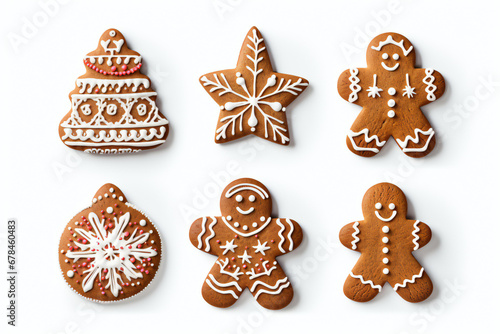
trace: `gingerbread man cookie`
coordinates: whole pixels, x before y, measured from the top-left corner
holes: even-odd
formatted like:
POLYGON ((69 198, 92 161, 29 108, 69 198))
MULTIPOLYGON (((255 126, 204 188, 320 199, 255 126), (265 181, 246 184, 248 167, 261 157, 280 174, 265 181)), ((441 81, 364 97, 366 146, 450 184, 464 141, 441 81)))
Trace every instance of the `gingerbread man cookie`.
POLYGON ((112 184, 106 184, 97 191, 92 201, 92 205, 79 213, 68 223, 60 239, 59 252, 59 261, 63 276, 72 290, 87 299, 99 302, 113 302, 129 298, 143 291, 151 282, 157 273, 161 261, 162 243, 158 230, 148 217, 142 212, 129 203, 119 188, 112 184))
POLYGON ((340 232, 340 241, 346 247, 361 253, 360 257, 344 284, 344 292, 347 297, 355 301, 364 302, 371 300, 381 291, 384 284, 388 282, 403 299, 410 302, 421 302, 431 295, 433 288, 432 282, 424 269, 413 256, 412 252, 426 245, 431 239, 431 230, 426 224, 418 220, 406 220, 407 204, 405 194, 396 186, 389 183, 380 183, 370 188, 364 196, 362 204, 364 220, 351 223, 343 227, 340 232))
POLYGON ((151 88, 151 83, 148 77, 140 72, 142 65, 142 59, 139 53, 129 49, 123 35, 117 29, 109 29, 101 36, 97 49, 87 54, 83 61, 86 67, 86 73, 76 80, 76 88, 69 94, 72 105, 71 111, 62 119, 59 128, 59 134, 61 139, 68 147, 89 153, 108 154, 115 154, 136 152, 156 147, 165 142, 169 130, 168 121, 161 113, 156 104, 157 93, 151 88))
POLYGON ((343 72, 338 81, 338 91, 342 98, 363 108, 353 124, 346 139, 349 149, 355 154, 366 157, 374 156, 379 152, 390 137, 394 137, 397 143, 404 153, 412 157, 422 157, 431 152, 435 145, 435 132, 422 112, 420 107, 436 100, 444 94, 445 84, 442 74, 430 68, 414 68, 416 55, 412 45, 408 39, 398 33, 385 33, 374 38, 370 43, 367 50, 367 68, 352 68, 343 72))
POLYGON ((300 77, 278 73, 273 70, 270 58, 263 38, 257 27, 252 27, 245 38, 241 50, 236 69, 218 71, 206 74, 200 78, 200 82, 206 90, 219 106, 220 111, 215 138, 216 143, 225 143, 252 134, 283 145, 289 145, 290 138, 286 116, 286 109, 305 89, 308 85, 308 81, 300 77))
POLYGON ((205 300, 210 304, 217 307, 228 307, 235 303, 244 290, 248 288, 259 304, 268 309, 281 309, 288 305, 293 297, 293 290, 291 284, 280 265, 276 262, 276 257, 292 251, 299 246, 302 240, 302 230, 298 223, 290 219, 277 218, 271 218, 272 200, 266 187, 258 181, 248 178, 243 178, 231 182, 223 191, 220 204, 222 216, 198 218, 191 226, 189 235, 192 244, 199 249, 207 253, 218 256, 217 260, 206 278, 202 288, 202 294, 205 300))

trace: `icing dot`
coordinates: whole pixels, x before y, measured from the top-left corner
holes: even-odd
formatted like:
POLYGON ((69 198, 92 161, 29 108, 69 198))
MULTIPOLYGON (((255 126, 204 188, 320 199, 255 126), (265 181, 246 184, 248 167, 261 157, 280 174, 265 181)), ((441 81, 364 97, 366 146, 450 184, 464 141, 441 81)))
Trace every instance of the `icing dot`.
POLYGON ((239 223, 237 222, 235 222, 234 225, 235 227, 239 227, 239 223))
POLYGON ((375 206, 376 209, 379 210, 382 208, 382 204, 380 203, 376 203, 375 206))
POLYGON ((62 253, 60 254, 64 254, 64 250, 59 251, 62 253))
POLYGON ((394 203, 390 203, 389 205, 389 209, 394 210, 395 208, 395 204, 394 203))
POLYGON ((388 253, 389 251, 390 250, 386 247, 385 246, 382 250, 383 253, 388 253))
POLYGON ((275 261, 272 263, 275 265, 278 263, 275 261))
POLYGON ((388 89, 388 94, 392 96, 396 94, 396 89, 392 87, 388 89))
POLYGON ((252 225, 255 229, 258 225, 255 221, 252 225))
POLYGON ((253 126, 251 129, 252 132, 255 132, 256 130, 255 126, 254 128, 253 126))
POLYGON ((220 108, 220 110, 224 110, 224 105, 221 105, 220 108))
POLYGON ((388 226, 384 226, 383 225, 382 230, 384 233, 388 233, 389 231, 389 227, 388 226))
POLYGON ((115 198, 116 198, 116 194, 113 194, 112 197, 115 198))
POLYGON ((392 56, 394 60, 398 60, 400 58, 399 54, 395 53, 396 54, 392 54, 394 55, 392 56))
POLYGON ((236 74, 237 77, 240 77, 241 75, 240 71, 239 73, 238 71, 236 74))
POLYGON ((146 220, 143 219, 138 223, 142 226, 146 226, 146 220))
POLYGON ((395 115, 395 114, 394 110, 389 110, 388 114, 387 114, 389 118, 393 118, 395 115))
POLYGON ((250 195, 249 197, 249 201, 251 202, 255 202, 256 199, 254 195, 250 195))
POLYGON ((387 237, 383 237, 382 240, 383 243, 388 243, 389 242, 389 238, 387 237))
POLYGON ((236 199, 237 202, 240 202, 244 199, 243 198, 241 195, 237 195, 235 199, 236 199))
POLYGON ((102 200, 102 196, 98 196, 98 200, 102 200))
POLYGON ((112 194, 114 192, 114 188, 110 188, 109 190, 112 194))
POLYGON ((121 195, 119 198, 120 201, 123 201, 123 197, 121 195))
POLYGON ((382 56, 383 59, 388 59, 389 57, 390 56, 386 53, 385 52, 382 56))
POLYGON ((112 207, 108 207, 106 210, 106 212, 110 214, 113 213, 113 208, 112 207))
POLYGON ((106 192, 104 196, 106 198, 108 198, 109 196, 106 192))
POLYGON ((389 274, 389 269, 388 268, 384 268, 383 270, 383 274, 387 274, 385 275, 389 274))
POLYGON ((96 203, 97 201, 97 199, 95 197, 93 200, 93 203, 96 203))
POLYGON ((225 218, 229 221, 233 220, 232 219, 232 216, 229 215, 225 218))
POLYGON ((286 107, 283 107, 282 110, 284 113, 286 111, 286 107))
POLYGON ((74 276, 74 272, 72 270, 68 270, 67 275, 69 278, 73 278, 74 276))
POLYGON ((260 221, 264 222, 266 218, 263 216, 261 216, 260 219, 260 221))
POLYGON ((389 107, 394 107, 396 104, 394 99, 389 99, 387 103, 389 107))
POLYGON ((389 259, 387 258, 385 258, 381 261, 385 264, 387 264, 389 261, 389 259))
POLYGON ((115 37, 116 36, 116 32, 113 30, 112 31, 111 30, 109 34, 111 37, 115 37))
POLYGON ((248 230, 248 226, 246 225, 245 224, 242 228, 244 229, 242 230, 246 230, 244 231, 248 230))

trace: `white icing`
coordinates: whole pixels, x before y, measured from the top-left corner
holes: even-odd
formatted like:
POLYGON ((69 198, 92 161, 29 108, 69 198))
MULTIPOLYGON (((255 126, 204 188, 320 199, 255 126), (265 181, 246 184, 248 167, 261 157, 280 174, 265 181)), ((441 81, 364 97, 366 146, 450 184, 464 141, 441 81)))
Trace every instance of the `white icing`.
POLYGON ((400 57, 399 54, 395 53, 396 54, 393 54, 392 58, 395 60, 399 60, 400 57))
POLYGON ((270 289, 271 290, 260 289, 255 295, 255 299, 257 299, 262 293, 271 294, 275 295, 281 293, 282 290, 290 285, 290 282, 284 284, 289 279, 286 277, 275 282, 277 283, 273 286, 261 281, 256 281, 249 290, 253 293, 254 292, 258 285, 262 285, 270 289), (285 285, 280 285, 283 284, 285 285))
POLYGON ((236 221, 233 225, 235 226, 233 227, 237 227, 236 228, 240 226, 241 225, 237 222, 236 221))
POLYGON ((143 220, 140 220, 139 224, 144 227, 145 225, 146 227, 146 222, 147 224, 146 220, 142 219, 143 220))
POLYGON ((382 250, 383 253, 387 254, 389 252, 389 248, 388 247, 384 247, 382 250))
POLYGON ((106 210, 107 213, 109 214, 113 213, 113 208, 112 207, 108 207, 106 210))
POLYGON ((371 151, 375 153, 379 153, 379 149, 375 148, 370 148, 360 147, 356 145, 353 138, 358 136, 362 134, 364 135, 364 139, 366 143, 370 143, 371 141, 375 140, 375 142, 378 147, 382 147, 386 142, 387 141, 380 141, 377 135, 373 135, 369 138, 369 130, 366 128, 358 132, 354 132, 351 130, 349 130, 348 136, 354 149, 357 151, 371 151))
MULTIPOLYGON (((281 240, 278 246, 279 250, 283 253, 286 253, 285 249, 283 249, 282 245, 284 244, 286 240, 282 234, 285 230, 285 226, 281 223, 280 219, 277 219, 277 223, 281 228, 278 234, 281 240)), ((288 233, 287 239, 288 239, 290 243, 289 247, 289 251, 293 251, 293 240, 291 237, 294 230, 294 228, 293 223, 289 220, 291 219, 285 219, 285 221, 289 224, 290 228, 289 235, 288 233)))
POLYGON ((255 202, 256 199, 254 195, 250 195, 249 197, 249 201, 251 202, 255 202))
MULTIPOLYGON (((252 213, 253 211, 254 213, 255 208, 253 207, 251 207, 247 210, 246 211, 241 209, 242 208, 236 207, 237 211, 242 214, 244 215, 248 215, 252 213)), ((239 194, 238 196, 240 196, 239 194)))
MULTIPOLYGON (((212 219, 211 222, 208 227, 208 231, 212 233, 206 237, 204 242, 206 245, 205 250, 206 252, 210 251, 211 247, 210 246, 210 241, 215 235, 215 231, 213 230, 213 226, 217 223, 217 219, 214 217, 209 217, 212 219)), ((198 242, 198 249, 201 249, 203 245, 202 236, 205 234, 206 230, 206 224, 208 220, 207 217, 203 217, 202 224, 201 222, 202 227, 202 231, 200 233, 197 238, 198 242)))
POLYGON ((394 288, 394 291, 397 291, 399 287, 405 288, 407 284, 407 283, 414 284, 417 278, 421 278, 423 276, 424 268, 422 267, 419 273, 420 274, 413 275, 411 280, 409 279, 405 279, 402 284, 399 283, 395 284, 394 288))
POLYGON ((397 104, 396 103, 394 99, 389 99, 387 103, 388 106, 392 108, 393 107, 397 104))
POLYGON ((382 209, 382 204, 379 202, 378 201, 375 205, 375 208, 378 210, 382 209))
POLYGON ((388 226, 384 226, 383 225, 382 230, 384 233, 389 233, 390 230, 388 226))
POLYGON ((407 96, 409 98, 413 98, 414 95, 416 95, 414 87, 411 87, 410 82, 409 75, 410 74, 406 73, 406 84, 404 89, 402 90, 404 91, 403 96, 407 96))
POLYGON ((396 139, 396 140, 401 147, 404 153, 405 152, 423 152, 428 149, 427 148, 435 132, 432 128, 430 128, 426 131, 421 130, 416 128, 414 131, 415 131, 415 138, 410 135, 406 136, 405 140, 403 141, 396 139), (419 148, 407 148, 408 142, 411 141, 416 144, 419 143, 419 133, 423 134, 424 135, 429 135, 429 137, 426 142, 426 143, 423 147, 419 148))
POLYGON ((390 56, 386 53, 383 53, 382 58, 385 60, 387 60, 389 57, 390 56))
POLYGON ((357 76, 359 72, 360 71, 356 68, 352 68, 349 70, 351 75, 350 74, 349 80, 351 83, 349 87, 351 91, 351 92, 348 99, 349 102, 354 102, 358 99, 358 95, 357 93, 362 89, 360 85, 357 84, 361 81, 360 80, 357 76))
POLYGON ((243 198, 241 195, 237 195, 235 198, 236 201, 238 202, 242 202, 243 198))
POLYGON ((110 88, 115 90, 116 93, 119 93, 124 86, 132 87, 132 92, 136 92, 141 84, 146 89, 150 87, 150 83, 149 79, 145 78, 139 78, 117 79, 107 79, 85 78, 80 78, 76 80, 76 85, 81 88, 79 92, 81 94, 85 92, 89 93, 93 92, 96 86, 102 93, 106 93, 110 88))
POLYGON ((248 183, 240 183, 230 188, 225 194, 226 198, 231 198, 234 194, 244 190, 249 190, 253 191, 259 195, 260 195, 262 199, 266 199, 269 198, 269 194, 261 187, 254 184, 248 183))
POLYGON ((396 89, 392 87, 388 89, 388 94, 392 96, 394 96, 396 93, 396 89))
POLYGON ((387 275, 388 273, 389 275, 389 269, 388 268, 384 268, 383 270, 383 274, 387 275))
POLYGON ((393 35, 388 35, 387 39, 384 41, 379 42, 379 44, 377 47, 373 46, 371 47, 373 50, 380 51, 382 47, 386 45, 391 44, 395 45, 401 48, 403 52, 404 56, 406 56, 413 50, 413 46, 410 46, 407 50, 404 46, 404 39, 403 39, 399 42, 395 42, 392 36, 393 35))
POLYGON ((248 226, 247 225, 243 225, 242 229, 246 231, 247 229, 248 231, 248 226))
POLYGON ((252 222, 252 227, 256 228, 258 225, 258 223, 254 222, 253 224, 252 222))
POLYGON ((237 230, 232 226, 229 224, 225 218, 226 217, 222 217, 223 222, 233 231, 239 235, 246 237, 252 236, 258 233, 264 229, 271 221, 271 217, 269 217, 267 221, 259 228, 256 230, 252 231, 248 233, 242 233, 242 232, 237 230))
POLYGON ((389 238, 387 237, 383 237, 382 240, 383 243, 388 243, 389 242, 389 238))
POLYGON ((241 292, 242 290, 238 283, 233 281, 225 283, 218 282, 212 274, 209 274, 209 277, 217 286, 222 287, 229 287, 233 286, 236 287, 237 290, 241 292))
POLYGON ((101 130, 97 133, 91 129, 86 130, 80 129, 76 129, 74 134, 72 129, 65 128, 62 138, 65 144, 69 146, 140 146, 138 147, 153 146, 166 141, 162 139, 166 132, 166 127, 161 126, 159 131, 155 128, 136 130, 135 129, 129 130, 123 129, 118 131, 116 130, 101 130))
POLYGON ((395 117, 395 113, 394 110, 389 110, 387 115, 390 119, 391 118, 395 117))
POLYGON ((233 244, 235 240, 234 239, 229 242, 230 241, 226 241, 226 243, 227 244, 219 246, 221 247, 219 248, 224 249, 223 255, 230 251, 234 253, 236 248, 239 246, 233 244))
POLYGON ((72 270, 68 270, 67 272, 67 276, 70 278, 73 278, 74 276, 74 272, 72 270))
POLYGON ((221 294, 230 294, 236 299, 238 299, 238 297, 233 290, 221 290, 214 287, 209 279, 206 279, 206 282, 210 288, 217 292, 221 294))
POLYGON ((437 89, 437 87, 432 83, 435 81, 435 77, 432 75, 434 71, 433 69, 427 68, 426 67, 425 72, 426 76, 424 77, 423 81, 426 85, 425 91, 427 94, 427 99, 428 101, 432 101, 436 100, 436 95, 435 97, 434 93, 437 89))
POLYGON ((394 210, 395 208, 395 204, 394 203, 390 203, 388 207, 390 208, 388 209, 394 210))
POLYGON ((414 228, 414 232, 413 230, 412 234, 414 237, 415 238, 411 241, 415 244, 414 250, 413 248, 414 251, 419 249, 419 245, 418 240, 420 239, 418 235, 417 235, 420 230, 420 228, 418 228, 418 224, 421 222, 418 220, 416 220, 413 226, 414 228))
POLYGON ((357 247, 356 243, 360 241, 360 238, 356 236, 360 233, 360 232, 359 228, 358 230, 359 222, 355 222, 353 225, 355 232, 352 233, 352 236, 354 240, 351 242, 353 251, 354 250, 358 248, 357 247))
POLYGON ((240 280, 238 276, 243 275, 243 273, 239 272, 240 270, 239 266, 234 272, 229 272, 225 270, 225 269, 229 262, 229 260, 227 257, 225 261, 221 260, 223 259, 219 259, 215 262, 219 265, 220 269, 220 273, 228 275, 232 277, 236 280, 240 280))
POLYGON ((241 259, 243 264, 246 262, 251 263, 250 258, 251 260, 252 256, 248 255, 247 251, 245 250, 243 255, 238 255, 237 257, 241 259))
POLYGON ((253 246, 251 247, 255 248, 255 253, 261 252, 260 253, 265 256, 265 251, 270 249, 269 245, 268 247, 267 245, 267 241, 263 244, 261 244, 260 240, 258 240, 258 244, 257 246, 253 246))
POLYGON ((373 289, 377 289, 380 291, 382 290, 382 286, 380 285, 375 285, 372 280, 364 280, 362 276, 363 275, 354 275, 351 271, 350 274, 351 277, 360 279, 361 283, 367 285, 365 284, 369 284, 373 289))
POLYGON ((378 211, 375 211, 375 213, 376 217, 382 221, 387 222, 389 222, 393 220, 397 213, 396 209, 395 211, 394 209, 390 217, 386 218, 384 218, 380 215, 378 211))
POLYGON ((386 70, 391 72, 397 70, 395 69, 399 68, 399 63, 398 63, 392 67, 387 66, 384 62, 381 62, 382 67, 386 70))
POLYGON ((388 258, 383 258, 382 262, 385 264, 388 264, 389 260, 388 258))
POLYGON ((371 86, 367 89, 368 93, 368 97, 373 97, 371 98, 380 97, 380 93, 379 92, 383 91, 381 88, 377 87, 377 76, 375 73, 373 76, 373 86, 371 86))

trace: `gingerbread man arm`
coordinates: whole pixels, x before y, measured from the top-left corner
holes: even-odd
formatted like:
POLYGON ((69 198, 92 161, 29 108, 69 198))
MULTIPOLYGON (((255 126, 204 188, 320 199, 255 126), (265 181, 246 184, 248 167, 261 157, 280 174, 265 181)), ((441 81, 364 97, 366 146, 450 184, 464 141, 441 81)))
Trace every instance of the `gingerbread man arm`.
POLYGON ((299 224, 295 221, 291 219, 286 219, 280 218, 275 220, 276 224, 279 229, 273 229, 278 232, 274 234, 278 245, 279 255, 284 254, 290 252, 296 248, 301 244, 303 237, 303 233, 301 228, 299 224))
POLYGON ((408 222, 411 223, 413 227, 411 235, 411 240, 413 248, 413 251, 423 247, 430 241, 432 237, 432 233, 430 227, 424 223, 420 221, 416 220, 412 220, 408 222))
POLYGON ((212 217, 208 217, 198 218, 191 226, 189 233, 190 240, 193 245, 204 252, 218 256, 223 253, 218 242, 217 244, 217 239, 220 242, 225 242, 221 236, 226 228, 221 219, 221 217, 212 217))
POLYGON ((360 84, 359 74, 365 71, 367 69, 352 68, 346 70, 339 76, 338 83, 338 91, 341 97, 347 101, 358 105, 363 106, 362 99, 360 99, 363 90, 360 84))
POLYGON ((358 243, 360 240, 359 236, 360 232, 360 224, 359 222, 355 222, 346 225, 342 228, 339 234, 339 238, 342 244, 346 247, 359 252, 358 243))
POLYGON ((425 105, 430 103, 440 98, 444 94, 445 90, 445 81, 442 75, 437 71, 430 68, 417 69, 418 74, 417 78, 421 79, 421 83, 423 84, 423 89, 418 96, 419 101, 421 105, 425 105))

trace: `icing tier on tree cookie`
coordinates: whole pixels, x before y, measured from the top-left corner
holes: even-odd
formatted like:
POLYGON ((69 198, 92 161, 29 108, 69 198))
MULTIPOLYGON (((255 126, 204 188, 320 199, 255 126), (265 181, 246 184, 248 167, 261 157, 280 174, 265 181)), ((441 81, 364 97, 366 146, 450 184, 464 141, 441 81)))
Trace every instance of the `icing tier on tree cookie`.
POLYGON ((270 58, 263 38, 257 27, 252 27, 246 36, 242 46, 236 69, 218 71, 206 74, 200 78, 200 82, 206 90, 219 106, 220 112, 217 124, 215 138, 215 143, 225 143, 252 134, 283 145, 289 145, 290 137, 286 116, 287 107, 308 87, 308 81, 301 77, 278 73, 273 70, 270 58))
POLYGON ((69 95, 72 105, 71 110, 62 120, 59 127, 59 134, 62 140, 68 147, 90 153, 107 154, 115 154, 136 152, 156 147, 165 142, 169 130, 168 121, 161 113, 156 104, 157 93, 151 88, 151 83, 148 77, 140 72, 142 62, 140 54, 128 48, 123 35, 117 29, 109 29, 101 36, 97 49, 87 54, 83 61, 86 67, 86 73, 76 80, 76 87, 69 95))
POLYGON ((105 184, 96 193, 89 208, 85 209, 76 215, 67 225, 60 239, 59 252, 59 261, 64 279, 75 292, 88 299, 99 302, 113 302, 129 298, 141 292, 151 283, 160 265, 162 249, 162 243, 158 230, 148 217, 142 212, 129 203, 119 188, 112 184, 105 184))
POLYGON ((231 182, 223 191, 220 204, 222 216, 215 216, 199 218, 191 226, 189 235, 191 243, 199 249, 207 253, 219 256, 206 278, 202 288, 202 294, 205 300, 210 304, 217 307, 228 307, 235 303, 244 290, 248 288, 259 304, 268 309, 280 309, 288 305, 293 297, 293 291, 291 283, 278 263, 276 257, 292 251, 299 246, 302 240, 302 231, 298 223, 290 219, 276 218, 271 218, 272 200, 266 187, 258 181, 248 178, 243 178, 231 182))
POLYGON ((431 152, 435 145, 435 133, 430 124, 422 112, 420 107, 436 100, 444 94, 445 84, 442 74, 430 68, 415 68, 416 53, 410 41, 402 35, 395 33, 385 33, 374 38, 370 43, 367 50, 367 68, 352 68, 344 71, 338 81, 338 91, 342 98, 363 108, 353 124, 347 136, 347 145, 352 152, 360 156, 371 157, 378 153, 390 137, 394 137, 397 143, 404 153, 412 157, 422 157, 431 152))
POLYGON ((426 224, 418 220, 410 220, 406 219, 407 205, 405 194, 397 187, 389 183, 380 183, 370 188, 364 196, 362 205, 364 220, 351 223, 343 227, 340 232, 340 241, 346 247, 362 254, 344 284, 344 292, 347 297, 355 301, 364 302, 371 300, 381 291, 387 281, 404 300, 411 302, 421 302, 431 295, 433 288, 432 282, 424 269, 413 256, 412 252, 426 245, 431 239, 431 230, 426 224))

